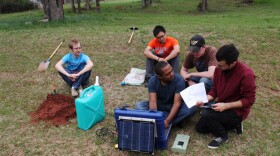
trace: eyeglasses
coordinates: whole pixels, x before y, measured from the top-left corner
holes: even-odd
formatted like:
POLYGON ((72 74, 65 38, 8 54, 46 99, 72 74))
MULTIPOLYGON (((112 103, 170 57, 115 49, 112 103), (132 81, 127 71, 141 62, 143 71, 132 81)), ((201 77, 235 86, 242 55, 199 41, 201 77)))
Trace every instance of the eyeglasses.
POLYGON ((82 49, 82 47, 75 47, 77 48, 72 48, 75 50, 82 49))
POLYGON ((160 36, 155 37, 158 39, 161 39, 165 37, 165 34, 164 34, 160 36))

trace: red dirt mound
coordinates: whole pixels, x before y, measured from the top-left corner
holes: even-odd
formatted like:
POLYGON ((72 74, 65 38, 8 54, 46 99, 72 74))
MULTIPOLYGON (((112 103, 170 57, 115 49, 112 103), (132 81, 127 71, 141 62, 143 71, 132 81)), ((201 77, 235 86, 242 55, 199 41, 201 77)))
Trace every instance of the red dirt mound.
POLYGON ((65 125, 68 123, 69 119, 75 118, 76 116, 76 112, 75 108, 74 99, 71 97, 64 95, 58 94, 52 95, 54 94, 48 94, 47 98, 41 103, 38 110, 30 113, 32 123, 37 123, 41 121, 44 121, 51 124, 52 125, 57 126, 61 125, 65 125))

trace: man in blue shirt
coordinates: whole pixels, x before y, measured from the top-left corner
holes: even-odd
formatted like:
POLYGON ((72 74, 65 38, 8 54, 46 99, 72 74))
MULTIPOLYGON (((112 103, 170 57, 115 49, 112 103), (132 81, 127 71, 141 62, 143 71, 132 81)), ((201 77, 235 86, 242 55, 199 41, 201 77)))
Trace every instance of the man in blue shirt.
POLYGON ((165 117, 164 124, 166 128, 171 124, 176 125, 180 123, 185 119, 194 115, 196 110, 196 106, 189 109, 184 102, 181 97, 180 92, 185 89, 185 82, 183 78, 178 74, 173 72, 171 65, 167 62, 163 61, 159 61, 155 66, 155 71, 156 75, 152 76, 149 81, 148 84, 149 97, 149 101, 141 101, 136 104, 136 109, 149 110, 155 110, 162 111, 165 117))
POLYGON ((69 43, 69 47, 72 51, 64 56, 54 67, 58 70, 59 74, 63 79, 71 88, 71 92, 72 96, 77 96, 81 93, 83 89, 82 86, 88 84, 89 82, 89 77, 90 77, 93 64, 89 57, 85 54, 82 51, 80 42, 76 39, 74 39, 69 43))

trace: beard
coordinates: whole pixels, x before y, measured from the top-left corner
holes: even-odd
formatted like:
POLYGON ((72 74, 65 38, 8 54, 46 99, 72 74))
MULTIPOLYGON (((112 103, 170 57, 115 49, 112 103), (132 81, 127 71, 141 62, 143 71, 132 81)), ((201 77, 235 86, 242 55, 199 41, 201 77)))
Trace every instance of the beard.
POLYGON ((229 69, 221 71, 226 75, 230 74, 231 70, 229 69))

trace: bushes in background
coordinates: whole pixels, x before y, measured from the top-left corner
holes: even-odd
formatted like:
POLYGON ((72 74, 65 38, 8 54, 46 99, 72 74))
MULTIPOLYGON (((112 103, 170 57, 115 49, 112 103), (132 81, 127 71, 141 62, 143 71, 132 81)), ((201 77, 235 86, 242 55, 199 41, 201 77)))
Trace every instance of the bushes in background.
POLYGON ((18 12, 22 11, 31 10, 37 7, 36 5, 28 0, 1 0, 0 3, 0 13, 9 13, 18 12))

